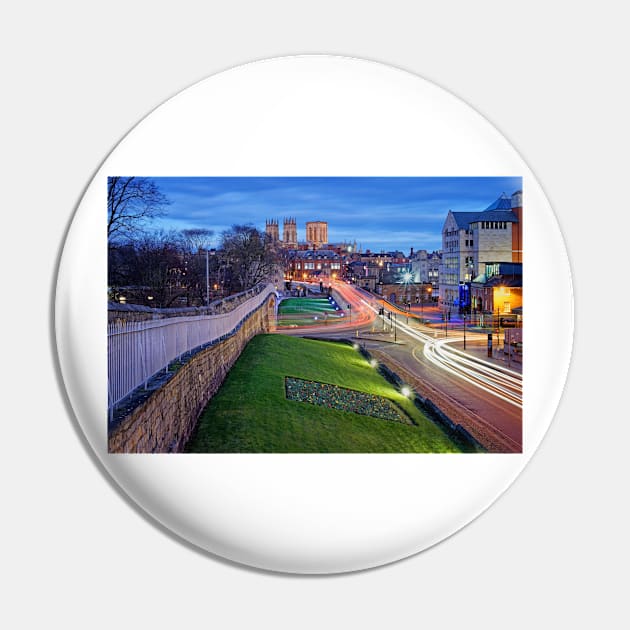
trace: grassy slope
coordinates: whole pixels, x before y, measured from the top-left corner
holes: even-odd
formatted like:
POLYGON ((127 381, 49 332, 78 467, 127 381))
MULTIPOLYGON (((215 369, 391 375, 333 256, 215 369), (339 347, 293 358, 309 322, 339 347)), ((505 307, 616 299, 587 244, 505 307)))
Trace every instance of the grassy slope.
POLYGON ((422 415, 411 402, 400 394, 388 383, 350 346, 278 335, 259 335, 249 343, 217 394, 203 413, 197 431, 186 450, 193 452, 458 452, 457 448, 440 429, 422 415), (290 376, 330 383, 387 397, 401 406, 420 426, 410 426, 285 399, 284 376, 290 376))
POLYGON ((338 312, 332 307, 326 298, 289 298, 280 302, 278 310, 279 317, 278 326, 304 325, 321 324, 324 319, 324 313, 327 313, 330 318, 338 316, 338 312), (316 315, 319 320, 313 320, 316 315))
POLYGON ((303 312, 322 312, 326 311, 331 312, 335 312, 327 298, 289 298, 281 301, 279 305, 279 314, 293 314, 303 312))

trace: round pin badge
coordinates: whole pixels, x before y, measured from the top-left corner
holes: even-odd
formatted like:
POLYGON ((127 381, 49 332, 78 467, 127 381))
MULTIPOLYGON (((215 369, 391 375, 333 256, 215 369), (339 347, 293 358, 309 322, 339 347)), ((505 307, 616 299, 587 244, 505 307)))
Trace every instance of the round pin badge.
POLYGON ((544 193, 520 155, 488 121, 457 97, 417 76, 378 63, 330 56, 302 56, 267 60, 231 69, 190 87, 149 114, 118 145, 97 171, 76 211, 61 257, 56 296, 57 347, 65 386, 81 429, 107 472, 146 513, 180 537, 206 551, 252 567, 295 573, 333 573, 369 568, 410 556, 448 537, 484 511, 518 476, 542 440, 561 397, 570 358, 573 329, 570 269, 560 230, 544 193))

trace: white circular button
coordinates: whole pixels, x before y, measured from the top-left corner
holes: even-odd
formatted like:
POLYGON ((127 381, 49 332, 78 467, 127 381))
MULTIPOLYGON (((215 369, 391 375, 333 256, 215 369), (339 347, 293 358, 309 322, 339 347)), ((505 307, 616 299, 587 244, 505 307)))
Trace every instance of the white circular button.
MULTIPOLYGON (((277 58, 239 67, 204 80, 169 100, 141 121, 106 159, 86 191, 67 236, 59 272, 56 306, 57 343, 62 373, 73 408, 86 437, 107 471, 138 505, 173 532, 205 550, 244 564, 271 570, 304 573, 344 572, 376 566, 414 554, 444 539, 479 515, 514 481, 541 442, 556 409, 568 370, 573 332, 572 292, 568 259, 555 216, 529 168, 502 135, 470 106, 428 81, 379 63, 327 56, 277 58), (371 356, 383 361, 406 382, 396 386, 401 399, 392 408, 385 393, 356 392, 349 375, 338 382, 286 372, 286 390, 295 405, 323 404, 321 415, 356 413, 357 448, 346 442, 307 441, 331 452, 301 452, 295 434, 266 443, 254 441, 239 454, 219 442, 218 453, 182 452, 183 437, 159 437, 160 452, 128 453, 109 441, 125 413, 111 409, 112 383, 108 381, 107 239, 108 185, 112 177, 138 177, 154 181, 171 202, 166 215, 147 227, 177 228, 206 226, 218 233, 230 225, 250 222, 244 206, 253 207, 252 178, 279 184, 274 197, 264 185, 253 223, 261 231, 278 219, 278 240, 283 241, 284 218, 296 217, 296 234, 289 223, 284 251, 295 251, 294 240, 307 243, 290 268, 294 284, 329 282, 348 323, 346 338, 360 337, 371 356), (435 401, 433 420, 448 444, 458 444, 444 417, 462 425, 480 452, 442 452, 437 441, 423 453, 389 452, 398 441, 368 448, 359 436, 370 423, 385 423, 387 435, 419 430, 404 396, 411 381, 418 393, 435 401), (401 294, 397 295, 393 273, 409 261, 409 250, 400 261, 385 255, 408 232, 416 249, 442 249, 439 283, 428 282, 422 295, 407 290, 417 280, 400 280, 401 294), (365 183, 364 207, 353 196, 344 207, 320 188, 332 179, 340 196, 345 184, 365 183), (223 178, 223 200, 212 197, 203 184, 223 178), (351 261, 367 281, 364 287, 344 269, 351 261), (478 344, 487 331, 493 344, 489 357, 478 344), (380 301, 379 284, 394 286, 386 302, 380 301), (375 418, 367 410, 382 404, 390 410, 375 418), (288 198, 286 206, 265 207, 266 201, 288 198), (390 188, 397 182, 406 186, 407 199, 390 188), (309 258, 303 253, 322 251, 327 244, 331 253, 309 258), (387 271, 378 270, 382 242, 387 271), (522 284, 496 280, 521 274, 522 284), (306 212, 309 191, 314 192, 310 220, 306 212), (189 183, 198 178, 176 196, 174 183, 189 183), (465 330, 469 357, 460 354, 465 330), (520 185, 508 190, 496 188, 505 182, 520 185), (376 202, 379 189, 392 195, 376 202), (481 297, 492 294, 492 311, 481 297), (512 257, 505 258, 507 233, 512 257), (439 303, 425 289, 439 291, 439 303), (518 320, 518 335, 510 326, 518 320)), ((200 333, 200 345, 228 340, 254 310, 288 289, 283 280, 257 294, 238 312, 231 306, 218 328, 200 333)), ((311 330, 320 335, 324 325, 341 337, 340 319, 333 305, 311 330)), ((168 414, 165 401, 154 405, 152 420, 138 430, 162 431, 155 414, 168 414)), ((147 357, 129 353, 122 363, 131 371, 147 357)), ((204 281, 200 299, 220 298, 220 293, 204 281)), ((368 358, 346 344, 357 365, 368 358)), ((165 346, 166 372, 173 365, 165 346)))

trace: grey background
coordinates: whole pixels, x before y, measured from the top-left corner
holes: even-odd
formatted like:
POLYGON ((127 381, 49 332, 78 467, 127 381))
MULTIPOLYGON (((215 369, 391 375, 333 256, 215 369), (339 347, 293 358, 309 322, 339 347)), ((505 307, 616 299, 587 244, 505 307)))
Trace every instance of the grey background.
POLYGON ((3 490, 2 546, 3 614, 11 627, 58 626, 71 627, 198 627, 406 627, 619 627, 627 616, 622 579, 628 557, 624 458, 628 439, 627 379, 621 372, 627 360, 628 195, 626 189, 629 98, 626 59, 629 54, 622 3, 476 2, 267 2, 195 3, 190 2, 14 3, 3 14, 0 39, 3 85, 1 128, 3 328, 2 486, 3 490), (176 92, 209 75, 247 61, 281 55, 317 52, 356 56, 392 64, 434 81, 470 103, 506 135, 534 170, 557 213, 572 262, 576 299, 576 339, 573 362, 563 401, 545 441, 523 475, 489 511, 451 539, 411 559, 376 570, 338 577, 296 578, 248 570, 201 554, 152 526, 119 495, 94 464, 70 416, 56 370, 50 323, 55 269, 64 233, 84 188, 101 160, 139 119, 176 92))

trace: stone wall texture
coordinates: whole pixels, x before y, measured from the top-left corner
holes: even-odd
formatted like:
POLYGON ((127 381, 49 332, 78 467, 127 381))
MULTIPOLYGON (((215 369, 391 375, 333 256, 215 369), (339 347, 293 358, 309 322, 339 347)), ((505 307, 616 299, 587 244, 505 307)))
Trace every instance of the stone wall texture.
POLYGON ((251 338, 257 334, 269 332, 275 321, 275 297, 271 296, 268 300, 246 318, 236 332, 226 339, 199 352, 177 370, 171 378, 137 407, 110 432, 108 448, 110 453, 158 453, 181 452, 189 439, 203 410, 222 384, 227 374, 251 338))

